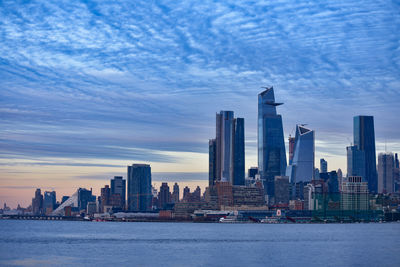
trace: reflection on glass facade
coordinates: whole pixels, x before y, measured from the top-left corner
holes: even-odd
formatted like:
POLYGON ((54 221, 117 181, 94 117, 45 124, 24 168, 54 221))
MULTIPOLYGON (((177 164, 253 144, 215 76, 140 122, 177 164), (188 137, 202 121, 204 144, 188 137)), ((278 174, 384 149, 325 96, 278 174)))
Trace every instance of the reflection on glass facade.
POLYGON ((234 122, 234 150, 233 165, 232 165, 234 169, 233 174, 233 180, 232 184, 235 185, 245 185, 245 156, 244 131, 244 119, 242 118, 236 118, 234 122))
POLYGON ((290 183, 307 182, 312 181, 314 174, 314 167, 315 147, 314 140, 315 138, 314 131, 307 128, 301 125, 297 125, 295 138, 294 153, 292 163, 287 170, 287 174, 290 178, 290 183))
POLYGON ((151 169, 150 165, 144 164, 133 164, 132 166, 128 166, 128 211, 149 211, 151 208, 152 193, 151 192, 151 169))
POLYGON ((270 197, 274 197, 274 180, 275 176, 281 176, 285 175, 287 162, 286 158, 282 120, 281 115, 278 115, 275 108, 283 103, 275 103, 273 86, 258 94, 258 164, 260 175, 263 180, 265 193, 270 197))
POLYGON ((353 129, 354 145, 360 150, 365 152, 365 179, 368 183, 368 188, 370 192, 376 193, 378 188, 377 180, 376 159, 375 141, 374 128, 374 121, 373 116, 355 116, 353 119, 353 129))

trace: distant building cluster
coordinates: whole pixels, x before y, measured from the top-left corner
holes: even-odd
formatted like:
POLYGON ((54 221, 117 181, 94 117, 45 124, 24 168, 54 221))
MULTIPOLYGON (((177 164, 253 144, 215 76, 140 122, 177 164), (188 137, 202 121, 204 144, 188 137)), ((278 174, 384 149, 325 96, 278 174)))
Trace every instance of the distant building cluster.
MULTIPOLYGON (((277 113, 277 107, 283 104, 275 102, 274 88, 267 88, 258 95, 258 125, 257 131, 258 167, 251 167, 245 174, 245 126, 243 118, 235 118, 233 111, 221 111, 216 114, 216 137, 209 140, 208 185, 203 194, 198 186, 192 193, 189 187, 185 187, 181 197, 179 185, 175 183, 171 189, 168 183, 163 182, 158 190, 152 186, 151 166, 146 164, 133 164, 127 167, 126 181, 122 176, 116 176, 110 180, 110 184, 101 188, 101 196, 95 197, 91 190, 80 188, 72 196, 63 196, 61 202, 56 202, 56 191, 45 191, 43 195, 40 189, 36 190, 31 206, 26 209, 18 208, 18 213, 53 216, 81 216, 98 217, 115 215, 117 217, 151 217, 158 216, 165 219, 214 219, 229 216, 229 212, 236 211, 235 219, 242 218, 258 221, 263 218, 276 216, 291 221, 306 221, 311 219, 332 220, 376 220, 383 217, 386 212, 400 213, 400 182, 398 154, 387 152, 378 154, 378 165, 376 161, 374 122, 373 116, 355 116, 353 120, 353 143, 346 148, 347 158, 347 175, 343 174, 341 170, 328 170, 328 160, 322 158, 318 169, 315 165, 315 132, 305 124, 296 124, 294 137, 290 136, 288 141, 289 157, 287 161, 283 127, 282 116, 277 113)), ((10 209, 5 205, 1 212, 10 213, 10 209)))

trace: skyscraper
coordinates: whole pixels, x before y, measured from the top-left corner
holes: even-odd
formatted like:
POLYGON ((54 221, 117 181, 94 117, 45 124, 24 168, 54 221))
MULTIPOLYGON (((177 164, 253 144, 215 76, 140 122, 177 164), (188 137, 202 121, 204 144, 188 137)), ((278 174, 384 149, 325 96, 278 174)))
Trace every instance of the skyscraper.
POLYGON ((394 191, 394 157, 392 153, 380 153, 378 157, 378 193, 393 193, 394 191))
POLYGON ((167 204, 170 203, 171 203, 171 197, 170 190, 168 184, 163 182, 160 188, 160 190, 158 194, 159 208, 160 209, 165 209, 167 204))
POLYGON ((211 179, 215 184, 215 181, 229 182, 234 185, 244 185, 245 181, 245 166, 244 143, 244 118, 234 118, 234 114, 233 111, 222 111, 218 114, 216 114, 216 139, 211 139, 209 142, 209 183, 211 186, 211 179), (215 147, 215 153, 212 152, 215 147), (214 173, 214 177, 210 176, 214 173), (214 165, 215 167, 215 174, 214 171, 214 165))
POLYGON ((234 169, 233 174, 232 185, 245 185, 245 153, 244 120, 243 118, 235 118, 234 121, 234 154, 232 160, 232 164, 234 169))
POLYGON ((209 142, 209 186, 213 186, 215 183, 217 176, 217 168, 216 163, 217 165, 216 158, 216 139, 210 139, 209 142))
POLYGON ((109 185, 105 185, 104 188, 101 188, 101 194, 100 198, 101 200, 101 204, 100 211, 102 212, 106 212, 105 208, 103 207, 111 205, 110 204, 111 192, 109 185))
POLYGON ((368 182, 368 188, 371 193, 376 193, 378 188, 377 180, 376 159, 375 141, 374 126, 374 121, 373 116, 355 116, 353 120, 354 125, 353 126, 354 144, 359 150, 364 151, 365 155, 365 175, 364 179, 368 182))
POLYGON ((347 175, 348 177, 352 176, 356 176, 361 177, 366 181, 365 174, 365 152, 360 150, 359 150, 357 146, 348 146, 347 148, 346 146, 347 156, 347 175))
POLYGON ((292 163, 287 170, 287 174, 290 178, 290 183, 306 182, 311 181, 314 176, 314 169, 315 147, 315 141, 314 143, 315 136, 313 130, 309 129, 302 125, 297 125, 296 128, 295 143, 294 154, 292 163))
POLYGON ((179 191, 179 186, 176 182, 173 187, 172 199, 174 203, 178 203, 180 199, 179 194, 180 196, 179 191))
POLYGON ((88 190, 84 188, 79 188, 77 191, 77 196, 78 206, 79 210, 86 210, 87 208, 87 203, 90 202, 95 202, 96 200, 96 196, 93 196, 92 193, 92 189, 90 190, 88 190))
POLYGON ((119 195, 120 199, 120 204, 118 208, 125 209, 126 197, 126 180, 124 180, 122 176, 114 176, 110 183, 111 185, 111 194, 112 196, 117 195, 119 195))
POLYGON ((276 107, 283 103, 275 103, 274 91, 273 87, 266 89, 258 95, 258 164, 260 176, 263 180, 265 193, 270 197, 274 197, 274 182, 275 176, 281 176, 285 175, 287 165, 282 120, 281 115, 277 114, 276 107))
POLYGON ((295 139, 296 138, 289 136, 288 140, 289 142, 289 166, 292 162, 292 161, 294 154, 293 155, 294 151, 295 139))
POLYGON ((50 214, 53 210, 56 204, 56 192, 54 191, 45 191, 44 195, 43 206, 43 210, 45 214, 50 214))
POLYGON ((322 158, 320 160, 320 167, 321 171, 319 172, 323 173, 327 173, 328 171, 328 164, 326 160, 322 158))
POLYGON ((149 211, 152 205, 151 178, 151 169, 150 165, 144 164, 132 164, 132 166, 128 166, 128 173, 127 177, 128 183, 128 211, 149 211))
POLYGON ((34 215, 38 215, 42 214, 43 210, 43 196, 41 193, 41 189, 39 188, 37 188, 35 192, 35 196, 32 200, 32 210, 34 215))

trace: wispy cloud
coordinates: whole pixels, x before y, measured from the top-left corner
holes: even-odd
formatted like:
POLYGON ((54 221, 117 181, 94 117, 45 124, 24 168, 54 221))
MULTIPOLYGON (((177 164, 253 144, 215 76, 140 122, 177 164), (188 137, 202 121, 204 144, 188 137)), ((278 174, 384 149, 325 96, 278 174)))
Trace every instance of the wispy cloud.
POLYGON ((176 163, 183 159, 167 152, 207 152, 207 139, 214 136, 214 113, 222 109, 231 109, 246 120, 246 135, 249 141, 256 138, 256 98, 260 85, 275 85, 277 99, 286 103, 280 109, 284 119, 285 133, 289 134, 296 123, 308 123, 316 130, 319 153, 341 157, 352 131, 351 117, 362 113, 375 115, 377 139, 400 144, 397 120, 400 97, 400 52, 399 45, 400 15, 392 10, 399 10, 399 3, 384 1, 365 1, 361 4, 353 1, 308 2, 284 1, 211 1, 178 3, 173 1, 121 3, 114 2, 44 1, 25 3, 4 0, 0 5, 0 152, 11 157, 91 158, 176 163))

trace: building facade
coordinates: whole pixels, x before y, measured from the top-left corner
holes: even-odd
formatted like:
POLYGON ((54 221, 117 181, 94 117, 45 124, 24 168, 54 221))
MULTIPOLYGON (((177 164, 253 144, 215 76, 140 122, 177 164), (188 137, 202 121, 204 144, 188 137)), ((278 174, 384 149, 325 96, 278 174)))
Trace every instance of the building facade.
POLYGON ((344 210, 353 210, 351 211, 368 210, 369 208, 368 182, 363 181, 363 177, 357 176, 348 176, 350 177, 343 178, 341 194, 341 209, 344 210))
POLYGON ((54 209, 56 205, 56 192, 54 191, 45 191, 44 195, 43 204, 43 210, 45 214, 50 214, 54 209))
POLYGON ((289 204, 290 196, 289 177, 285 176, 275 176, 275 201, 274 199, 275 204, 289 204))
POLYGON ((390 194, 395 192, 394 187, 395 160, 393 154, 391 153, 380 153, 378 156, 378 193, 386 193, 390 194))
POLYGON ((172 199, 173 203, 178 203, 180 199, 179 185, 176 182, 173 187, 172 199))
POLYGON ((216 152, 216 139, 210 139, 209 142, 209 186, 213 186, 214 185, 218 175, 217 174, 217 168, 216 163, 217 165, 216 152))
POLYGON ((286 174, 289 178, 291 183, 308 182, 312 180, 314 176, 315 143, 314 139, 315 139, 314 131, 305 127, 302 125, 297 125, 296 128, 294 154, 293 158, 292 163, 288 168, 286 174))
POLYGON ((359 150, 357 146, 348 146, 347 148, 346 146, 347 156, 347 176, 359 176, 363 178, 365 182, 366 180, 365 159, 365 152, 361 150, 359 150))
POLYGON ((114 178, 110 180, 111 188, 111 194, 112 198, 117 198, 119 195, 120 200, 118 201, 112 201, 115 208, 118 208, 124 210, 126 205, 126 180, 124 180, 122 176, 114 176, 114 178), (121 203, 118 206, 117 202, 121 203))
POLYGON ((374 120, 373 116, 355 116, 353 119, 353 130, 354 144, 359 150, 364 151, 365 155, 365 164, 364 162, 365 170, 365 177, 363 177, 368 184, 369 190, 372 193, 376 193, 378 190, 378 184, 376 164, 375 134, 374 133, 374 120))
POLYGON ((322 158, 320 160, 320 172, 323 173, 327 173, 328 171, 328 164, 326 160, 322 158))
POLYGON ((275 176, 280 176, 285 175, 287 165, 284 138, 282 119, 281 115, 277 114, 276 107, 283 103, 275 103, 274 91, 273 87, 266 89, 258 95, 258 133, 257 131, 258 139, 258 165, 260 176, 264 184, 265 195, 266 193, 270 198, 274 196, 274 182, 275 176))
POLYGON ((234 185, 244 185, 245 181, 245 154, 244 131, 244 118, 234 118, 234 114, 233 111, 222 111, 218 114, 216 114, 216 138, 209 140, 209 186, 213 185, 218 181, 229 182, 234 185))
POLYGON ((37 188, 35 192, 35 196, 32 200, 32 210, 34 215, 39 215, 43 213, 43 196, 41 193, 41 189, 39 188, 37 188))
POLYGON ((152 207, 151 173, 151 169, 150 165, 144 164, 133 164, 132 166, 128 166, 128 172, 127 176, 128 184, 128 201, 127 206, 129 211, 142 211, 140 212, 150 211, 152 207))

